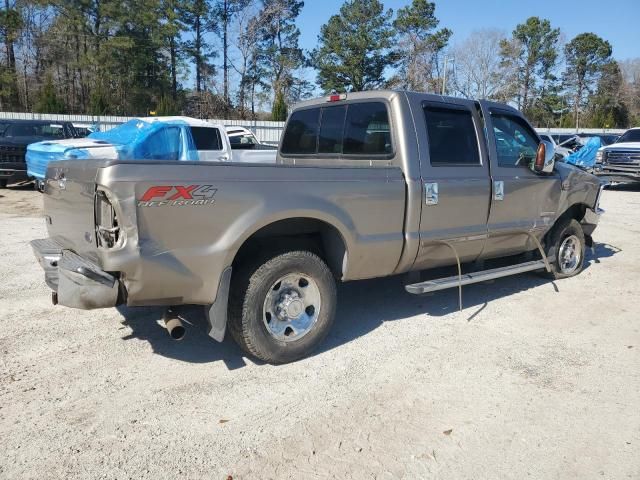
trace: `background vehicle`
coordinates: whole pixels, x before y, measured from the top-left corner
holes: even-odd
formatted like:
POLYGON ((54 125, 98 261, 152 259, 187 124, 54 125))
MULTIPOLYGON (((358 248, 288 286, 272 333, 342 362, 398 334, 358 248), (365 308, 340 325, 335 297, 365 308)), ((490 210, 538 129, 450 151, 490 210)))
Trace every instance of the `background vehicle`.
POLYGON ((235 126, 227 126, 226 130, 233 153, 233 161, 240 162, 263 163, 275 163, 276 159, 277 147, 270 145, 260 143, 253 133, 247 128, 235 126), (252 152, 249 154, 244 154, 248 150, 252 152))
POLYGON ((603 146, 610 145, 616 142, 620 136, 615 134, 607 134, 585 133, 580 133, 579 136, 580 137, 588 140, 589 138, 596 137, 600 138, 601 142, 603 146))
POLYGON ((78 138, 82 138, 86 137, 92 133, 99 131, 95 124, 83 123, 73 123, 78 138))
POLYGON ((596 157, 596 167, 598 176, 609 181, 620 182, 640 182, 640 128, 633 128, 628 130, 613 143, 598 150, 596 157))
POLYGON ((561 160, 572 153, 572 150, 563 146, 558 145, 553 135, 549 134, 539 134, 541 139, 546 141, 553 145, 554 151, 556 154, 555 161, 561 160))
MULTIPOLYGON (((552 145, 545 144, 517 110, 502 104, 399 91, 376 91, 337 95, 298 104, 290 115, 280 144, 276 165, 246 165, 230 163, 112 160, 54 161, 48 168, 44 202, 49 238, 31 242, 57 304, 78 308, 101 308, 123 303, 130 305, 204 304, 212 337, 221 342, 227 328, 243 349, 266 362, 283 363, 305 356, 323 340, 333 322, 336 305, 336 280, 347 281, 386 276, 456 265, 459 275, 424 281, 414 277, 405 288, 409 293, 420 294, 544 268, 556 279, 577 275, 583 268, 585 247, 597 223, 600 185, 596 177, 563 162, 554 166, 552 145), (500 258, 503 265, 482 270, 481 263, 500 258)), ((178 319, 170 312, 167 317, 172 333, 178 319)))
POLYGON ((12 183, 28 180, 25 153, 29 144, 46 140, 52 140, 74 138, 78 135, 71 122, 55 122, 32 120, 0 120, 0 188, 12 183))
POLYGON ((231 157, 231 148, 223 126, 188 117, 148 117, 132 120, 108 131, 91 133, 87 138, 38 143, 30 146, 27 153, 28 175, 36 179, 38 183, 44 180, 48 163, 52 161, 72 158, 80 160, 91 158, 116 159, 190 160, 211 161, 229 161, 231 157))

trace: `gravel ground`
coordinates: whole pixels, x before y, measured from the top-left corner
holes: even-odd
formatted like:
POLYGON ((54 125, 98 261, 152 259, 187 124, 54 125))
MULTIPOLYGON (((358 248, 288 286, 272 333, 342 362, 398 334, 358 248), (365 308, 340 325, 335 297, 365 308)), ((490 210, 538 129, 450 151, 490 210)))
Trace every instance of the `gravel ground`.
POLYGON ((406 295, 398 278, 341 285, 337 323, 321 350, 311 358, 284 366, 262 365, 244 357, 229 338, 222 345, 208 339, 200 310, 188 310, 185 315, 192 324, 183 343, 172 342, 159 322, 163 310, 125 308, 86 312, 51 306, 49 293, 27 241, 46 236, 39 193, 16 188, 0 191, 0 270, 0 299, 4 314, 0 319, 0 479, 134 478, 139 479, 207 478, 211 479, 392 478, 494 479, 499 478, 640 478, 640 230, 640 188, 606 190, 602 203, 607 212, 595 234, 598 245, 581 276, 552 283, 530 274, 464 288, 464 311, 457 312, 457 291, 447 291, 423 298, 406 295))

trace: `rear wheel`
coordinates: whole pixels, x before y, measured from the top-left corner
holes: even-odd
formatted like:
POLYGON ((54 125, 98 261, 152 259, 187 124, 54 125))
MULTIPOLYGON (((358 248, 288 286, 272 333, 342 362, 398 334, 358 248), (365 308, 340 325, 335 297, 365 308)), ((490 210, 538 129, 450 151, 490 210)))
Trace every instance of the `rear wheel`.
POLYGON ((239 345, 248 353, 268 363, 286 363, 302 358, 315 349, 326 336, 333 322, 337 297, 335 281, 331 272, 323 260, 317 254, 302 250, 273 255, 266 259, 240 268, 232 282, 229 309, 229 330, 239 345))
POLYGON ((584 269, 585 247, 585 240, 584 233, 580 224, 577 220, 571 218, 560 222, 554 228, 549 234, 548 247, 546 253, 550 260, 551 270, 550 276, 556 279, 565 278, 577 275, 584 269))

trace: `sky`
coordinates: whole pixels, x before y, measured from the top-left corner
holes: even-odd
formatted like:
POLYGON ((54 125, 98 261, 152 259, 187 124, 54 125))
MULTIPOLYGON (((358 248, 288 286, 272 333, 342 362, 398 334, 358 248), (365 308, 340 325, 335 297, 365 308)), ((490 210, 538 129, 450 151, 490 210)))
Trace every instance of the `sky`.
MULTIPOLYGON (((531 16, 539 16, 550 20, 553 27, 559 27, 568 41, 578 34, 584 32, 593 32, 610 42, 613 48, 613 57, 619 60, 640 57, 640 0, 466 0, 435 0, 437 17, 440 21, 440 27, 446 27, 453 30, 452 45, 462 42, 472 31, 495 27, 509 34, 516 25, 531 16)), ((301 33, 301 47, 306 50, 314 49, 321 26, 334 14, 338 12, 344 0, 305 0, 305 4, 297 23, 301 33)), ((411 0, 382 0, 386 8, 391 8, 395 11, 411 3, 411 0)))

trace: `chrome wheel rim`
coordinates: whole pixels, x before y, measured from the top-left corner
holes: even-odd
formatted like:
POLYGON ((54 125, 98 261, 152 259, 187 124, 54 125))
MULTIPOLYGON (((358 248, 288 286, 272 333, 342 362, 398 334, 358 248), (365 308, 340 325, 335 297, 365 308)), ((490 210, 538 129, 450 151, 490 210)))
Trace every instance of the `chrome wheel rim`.
POLYGON ((299 273, 290 273, 281 277, 272 284, 266 295, 263 308, 263 321, 267 331, 271 336, 279 341, 288 342, 298 340, 310 332, 318 319, 321 306, 321 297, 317 282, 307 275, 299 273))
POLYGON ((560 246, 558 255, 559 255, 558 261, 562 274, 568 274, 573 273, 578 267, 582 258, 582 254, 580 241, 577 236, 571 235, 564 239, 560 246))

